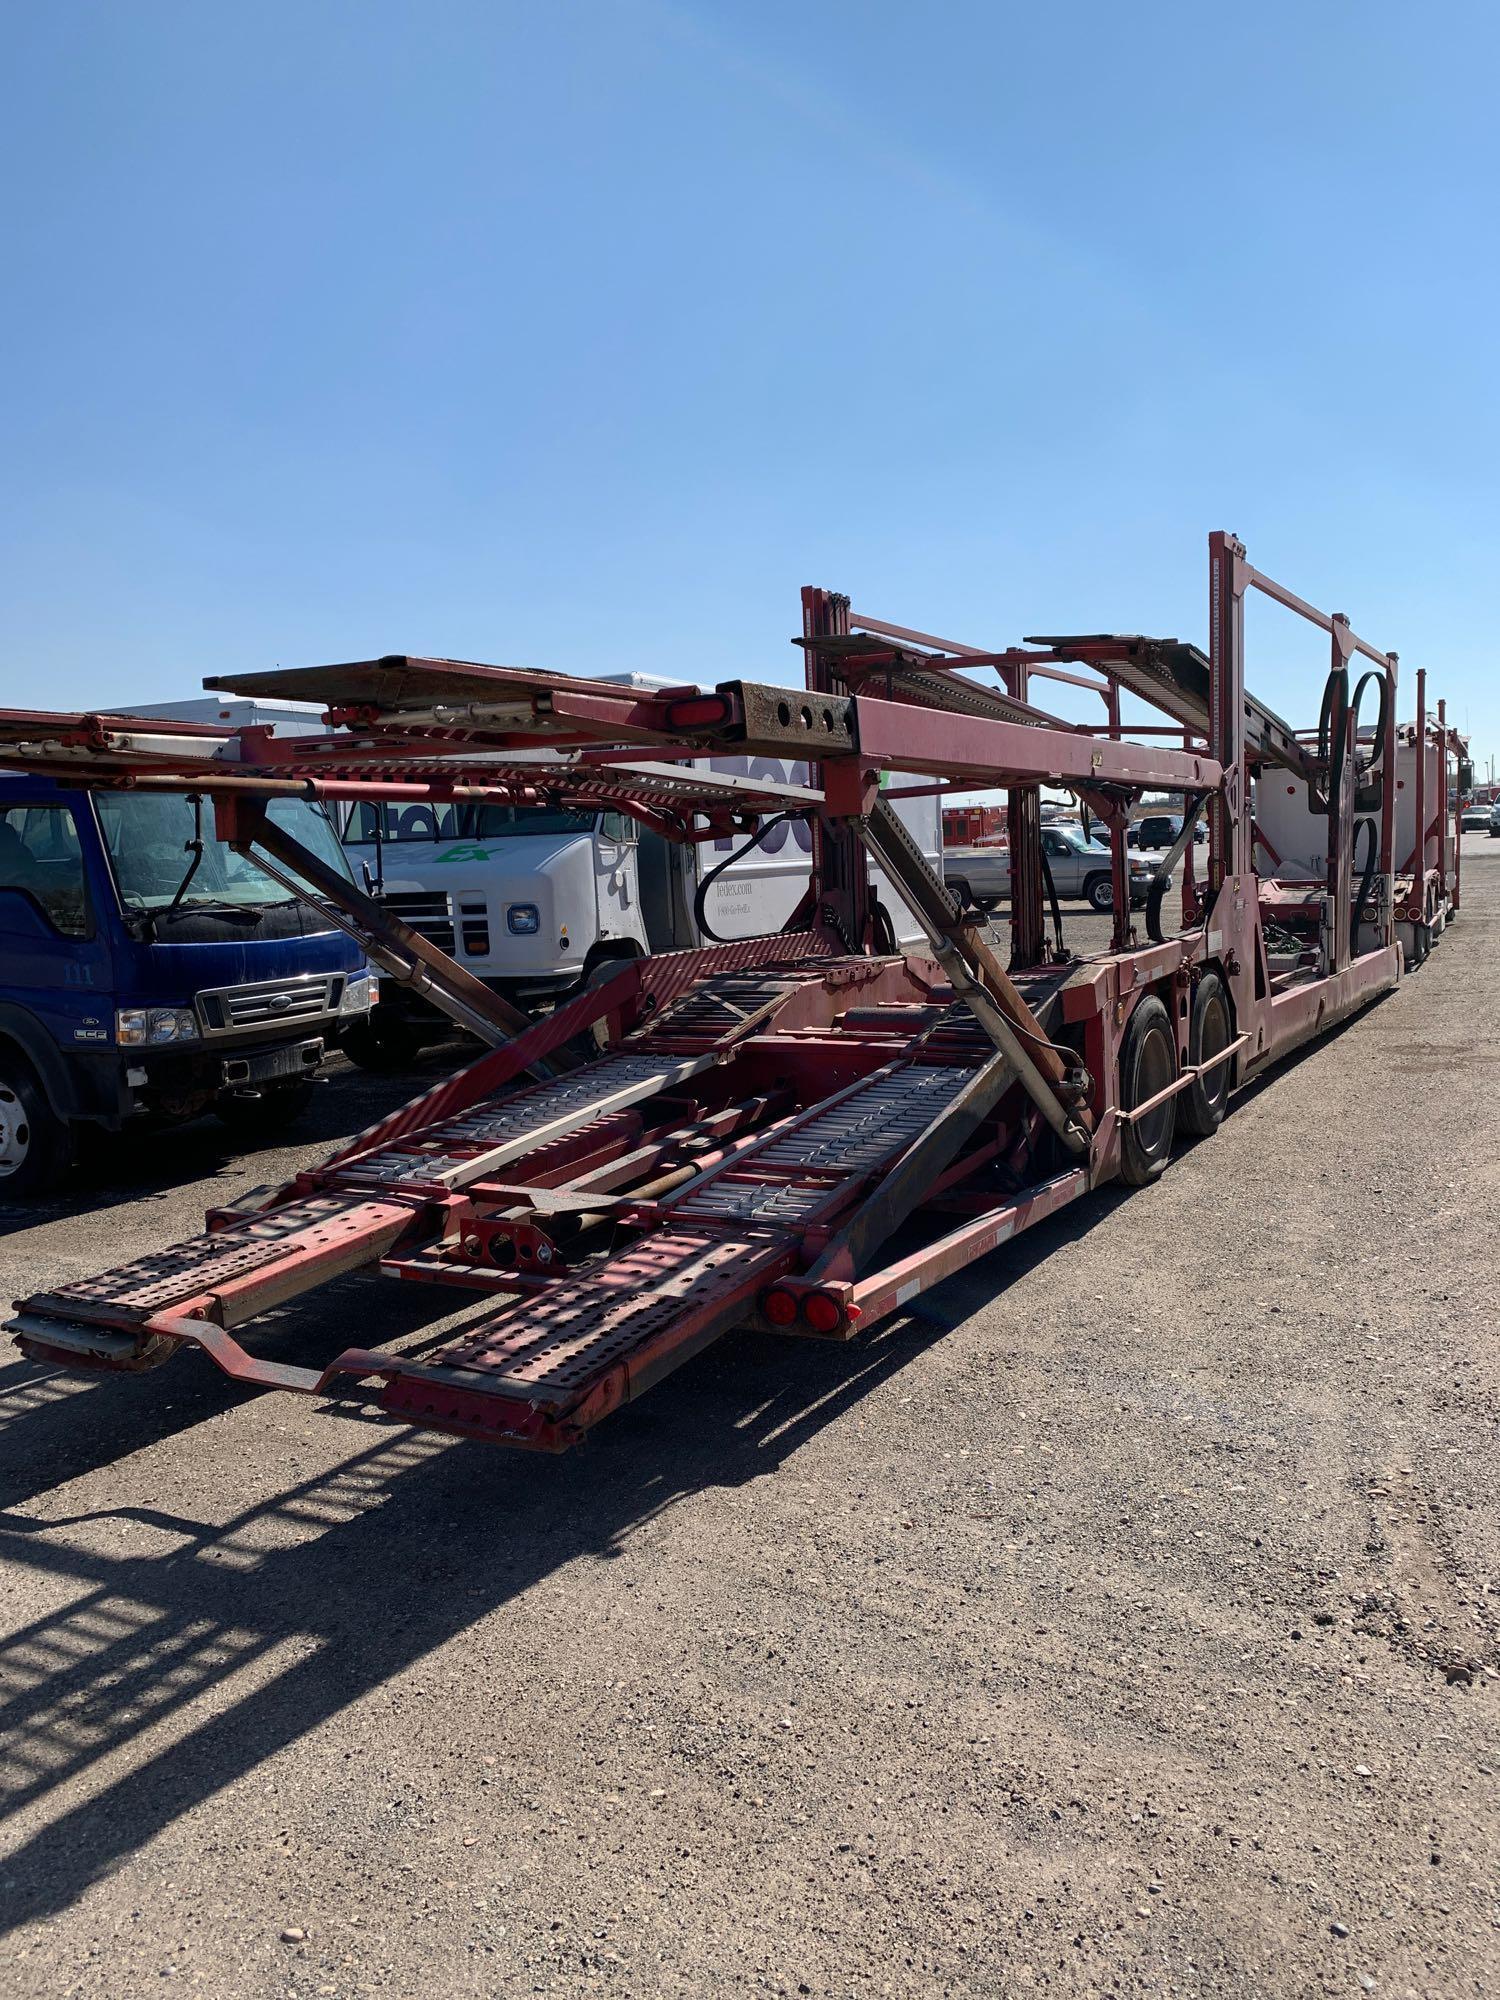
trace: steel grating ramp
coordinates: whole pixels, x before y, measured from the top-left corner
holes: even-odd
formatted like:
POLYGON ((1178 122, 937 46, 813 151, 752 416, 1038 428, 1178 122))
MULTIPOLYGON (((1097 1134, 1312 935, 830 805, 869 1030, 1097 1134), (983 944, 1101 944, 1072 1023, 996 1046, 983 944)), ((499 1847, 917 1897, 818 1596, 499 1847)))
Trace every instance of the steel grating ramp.
POLYGON ((724 973, 696 984, 632 1033, 626 1046, 677 1051, 733 1045, 755 1030, 797 986, 824 981, 828 961, 749 967, 724 973))
MULTIPOLYGON (((602 1253, 538 1292, 503 1308, 431 1358, 432 1370, 481 1378, 487 1392, 560 1414, 596 1394, 621 1402, 747 1315, 761 1286, 796 1263, 803 1229, 847 1209, 873 1178, 892 1165, 974 1078, 974 1063, 921 1064, 908 1061, 884 1067, 714 1168, 661 1204, 666 1226, 616 1254, 602 1253)), ((420 1406, 420 1371, 414 1369, 390 1385, 385 1407, 412 1411, 420 1406)))
POLYGON ((695 1076, 712 1065, 712 1056, 635 1052, 607 1057, 567 1076, 534 1084, 435 1124, 339 1166, 329 1179, 342 1188, 457 1190, 553 1140, 578 1129, 609 1112, 625 1108, 695 1076))
POLYGON ((358 1194, 330 1192, 297 1200, 260 1218, 220 1232, 206 1233, 20 1303, 24 1315, 94 1326, 130 1327, 209 1295, 222 1302, 219 1324, 233 1324, 233 1295, 250 1280, 255 1280, 255 1312, 276 1301, 266 1291, 264 1281, 274 1266, 285 1265, 298 1274, 286 1297, 377 1256, 411 1225, 417 1211, 409 1201, 373 1200, 358 1194))

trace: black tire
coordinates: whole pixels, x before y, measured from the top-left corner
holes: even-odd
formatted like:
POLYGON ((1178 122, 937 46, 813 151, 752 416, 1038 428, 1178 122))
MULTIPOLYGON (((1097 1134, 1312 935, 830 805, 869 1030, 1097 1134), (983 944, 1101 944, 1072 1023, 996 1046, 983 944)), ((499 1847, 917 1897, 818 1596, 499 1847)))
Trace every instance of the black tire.
POLYGON ((54 1112, 37 1078, 22 1058, 0 1052, 0 1201, 37 1198, 55 1188, 74 1157, 69 1125, 54 1112))
POLYGON ((975 907, 983 914, 990 915, 1000 907, 1003 900, 1002 896, 986 894, 973 897, 975 907))
POLYGON ((957 898, 962 909, 974 906, 974 900, 968 880, 960 875, 956 877, 945 877, 945 885, 953 896, 957 898))
POLYGON ((1113 908, 1113 887, 1111 877, 1107 874, 1097 874, 1088 878, 1083 887, 1084 897, 1094 910, 1101 913, 1110 913, 1113 908))
MULTIPOLYGON (((1209 971, 1202 976, 1195 991, 1189 1027, 1189 1062, 1195 1065, 1224 1050, 1233 1038, 1233 1020, 1229 997, 1219 974, 1209 971)), ((1188 1134, 1198 1137, 1209 1137, 1223 1121, 1232 1085, 1233 1060, 1226 1060, 1206 1075, 1196 1078, 1180 1096, 1180 1124, 1188 1134)))
POLYGON ((267 1087, 258 1096, 232 1095, 220 1098, 215 1105, 215 1114, 230 1130, 243 1137, 251 1139, 273 1136, 286 1130, 305 1112, 313 1096, 313 1084, 305 1078, 288 1083, 267 1087))
MULTIPOLYGON (((632 952, 604 953, 595 960, 579 982, 578 992, 595 989, 605 984, 639 955, 632 952)), ((582 1060, 589 1060, 609 1047, 607 1020, 598 1020, 573 1038, 573 1045, 582 1060)))
MULTIPOLYGON (((1177 1056, 1171 1021, 1164 1004, 1152 994, 1140 1000, 1126 1027, 1119 1058, 1120 1102, 1126 1111, 1146 1102, 1177 1078, 1177 1056)), ((1143 1186, 1160 1177, 1172 1153, 1180 1092, 1166 1100, 1143 1119, 1122 1127, 1120 1174, 1128 1186, 1143 1186)))
POLYGON ((414 1064, 422 1046, 422 1040, 408 1022, 393 1014, 387 1017, 383 1009, 377 1008, 370 1019, 355 1022, 343 1031, 339 1046, 360 1067, 379 1075, 410 1067, 414 1064))

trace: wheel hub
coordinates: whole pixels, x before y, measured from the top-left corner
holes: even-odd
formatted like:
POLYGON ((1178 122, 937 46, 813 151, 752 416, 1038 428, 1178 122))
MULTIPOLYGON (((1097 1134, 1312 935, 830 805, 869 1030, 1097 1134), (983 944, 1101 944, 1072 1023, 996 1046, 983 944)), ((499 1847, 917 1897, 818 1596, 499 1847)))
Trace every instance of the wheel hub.
POLYGON ((0 1177, 5 1177, 15 1173, 24 1163, 30 1150, 30 1130, 24 1108, 15 1093, 4 1086, 0 1086, 0 1177))

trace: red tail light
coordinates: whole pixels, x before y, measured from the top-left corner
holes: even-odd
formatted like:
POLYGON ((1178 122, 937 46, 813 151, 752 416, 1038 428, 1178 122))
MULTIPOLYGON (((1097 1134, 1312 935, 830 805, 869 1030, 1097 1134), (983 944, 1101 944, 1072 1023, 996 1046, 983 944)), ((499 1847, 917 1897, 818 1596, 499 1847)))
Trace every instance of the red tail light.
POLYGON ((784 1326, 794 1323, 798 1315, 798 1304, 794 1294, 782 1287, 772 1287, 761 1295, 760 1308, 763 1317, 773 1325, 784 1326))
POLYGON ((802 1312, 808 1324, 815 1332, 828 1333, 836 1331, 844 1321, 845 1315, 841 1303, 835 1298, 825 1293, 815 1291, 807 1293, 802 1302, 802 1312))

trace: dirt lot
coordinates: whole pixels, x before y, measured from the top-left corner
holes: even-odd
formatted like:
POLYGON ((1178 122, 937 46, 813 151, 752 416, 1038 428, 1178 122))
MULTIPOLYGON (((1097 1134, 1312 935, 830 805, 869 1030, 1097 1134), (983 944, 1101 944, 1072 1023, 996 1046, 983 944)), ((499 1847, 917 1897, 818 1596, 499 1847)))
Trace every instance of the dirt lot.
MULTIPOLYGON (((237 1390, 188 1356, 147 1379, 79 1381, 15 1361, 0 1369, 4 1780, 10 1792, 0 1986, 10 1996, 137 1995, 176 1983, 208 1995, 1169 1993, 1467 1995, 1500 1991, 1500 1366, 1494 1329, 1500 1183, 1500 842, 1468 841, 1466 910, 1426 967, 1353 1025, 1241 1097, 1222 1131, 1138 1195, 1101 1195, 931 1296, 924 1313, 843 1350, 746 1336, 722 1344, 558 1462, 508 1456, 237 1390)), ((0 1247, 6 1298, 189 1234, 207 1203, 318 1152, 408 1089, 350 1077, 322 1093, 320 1134, 304 1148, 232 1161, 206 1126, 96 1166, 74 1200, 12 1227, 0 1247)), ((425 1329, 420 1296, 358 1279, 282 1316, 274 1348, 289 1360, 425 1329)))

